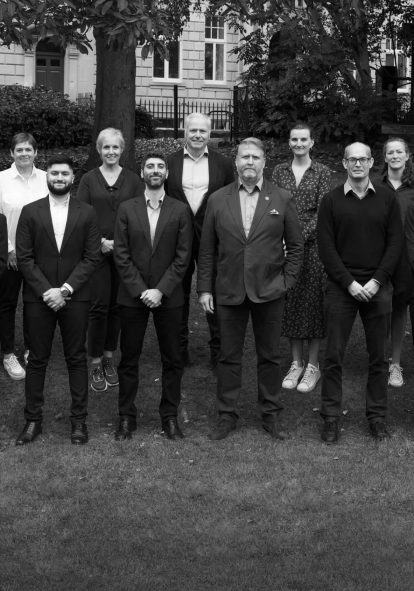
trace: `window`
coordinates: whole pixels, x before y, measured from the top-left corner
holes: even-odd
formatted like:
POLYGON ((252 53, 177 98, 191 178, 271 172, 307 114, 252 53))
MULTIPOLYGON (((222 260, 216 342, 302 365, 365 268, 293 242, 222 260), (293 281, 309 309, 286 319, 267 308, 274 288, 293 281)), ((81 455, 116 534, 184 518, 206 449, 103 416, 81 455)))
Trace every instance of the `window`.
POLYGON ((205 23, 205 80, 214 81, 224 81, 225 28, 223 17, 212 17, 206 16, 205 23))
POLYGON ((169 54, 169 60, 164 60, 157 51, 154 52, 153 63, 153 77, 161 79, 180 79, 180 45, 178 41, 173 41, 168 44, 169 54))

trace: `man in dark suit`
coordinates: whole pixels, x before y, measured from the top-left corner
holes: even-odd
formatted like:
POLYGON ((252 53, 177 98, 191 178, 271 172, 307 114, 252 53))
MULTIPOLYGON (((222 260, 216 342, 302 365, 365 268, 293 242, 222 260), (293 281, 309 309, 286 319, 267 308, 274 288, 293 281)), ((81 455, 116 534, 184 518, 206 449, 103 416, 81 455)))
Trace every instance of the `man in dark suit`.
POLYGON ((44 383, 46 370, 51 352, 55 327, 59 324, 68 371, 70 389, 72 400, 70 418, 72 426, 71 442, 78 445, 86 443, 88 439, 86 422, 88 394, 88 372, 85 345, 90 295, 88 281, 99 260, 100 238, 93 208, 70 197, 70 190, 74 179, 72 159, 62 155, 51 159, 47 166, 47 185, 50 193, 47 197, 24 206, 17 227, 16 240, 17 260, 24 279, 23 289, 24 313, 30 344, 25 387, 26 404, 24 412, 26 421, 25 427, 16 440, 16 446, 32 442, 42 431, 42 408, 44 401, 44 383))
MULTIPOLYGON (((183 319, 181 331, 181 349, 184 363, 189 365, 188 340, 189 331, 188 324, 190 299, 192 278, 198 258, 199 249, 202 227, 208 200, 211 193, 234 181, 233 165, 230 159, 207 147, 210 136, 211 126, 211 121, 209 117, 200 113, 192 113, 185 120, 185 135, 186 143, 184 148, 171 155, 168 159, 169 174, 166 184, 166 190, 168 195, 189 205, 194 233, 192 253, 189 267, 183 282, 185 299, 183 319)), ((216 365, 220 344, 216 317, 214 313, 206 315, 209 326, 210 336, 210 354, 212 366, 216 365)))
POLYGON ((150 152, 143 160, 141 174, 145 184, 145 193, 120 205, 114 233, 114 256, 121 280, 118 296, 121 322, 121 360, 118 368, 119 382, 119 427, 115 435, 116 440, 130 439, 132 433, 136 428, 136 418, 137 410, 134 402, 138 390, 139 360, 149 316, 152 312, 162 360, 162 393, 159 408, 163 433, 170 439, 183 438, 183 434, 177 421, 183 366, 180 350, 180 329, 184 299, 182 281, 189 263, 191 252, 192 229, 188 206, 165 195, 164 182, 169 172, 164 155, 150 152))
POLYGON ((198 274, 198 286, 199 300, 205 312, 210 313, 214 310, 213 289, 216 260, 217 258, 217 274, 215 288, 221 345, 217 370, 218 378, 218 403, 219 421, 211 435, 211 439, 223 439, 235 428, 238 417, 236 406, 241 387, 241 362, 247 322, 251 315, 257 354, 258 400, 264 429, 274 438, 283 438, 276 424, 276 417, 281 408, 277 400, 280 389, 280 365, 279 344, 285 292, 295 283, 303 258, 303 239, 294 203, 289 193, 264 179, 265 154, 262 142, 253 137, 240 142, 236 159, 236 166, 239 177, 237 181, 219 190, 210 197, 204 222, 200 250, 198 274))

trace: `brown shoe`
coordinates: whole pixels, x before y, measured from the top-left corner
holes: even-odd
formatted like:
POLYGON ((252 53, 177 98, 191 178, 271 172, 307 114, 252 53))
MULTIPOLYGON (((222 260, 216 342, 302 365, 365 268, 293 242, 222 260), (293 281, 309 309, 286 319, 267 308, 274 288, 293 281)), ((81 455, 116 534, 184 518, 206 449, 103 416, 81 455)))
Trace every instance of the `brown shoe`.
POLYGON ((185 438, 184 434, 181 430, 179 426, 176 418, 169 418, 163 423, 162 428, 163 432, 168 439, 173 440, 181 439, 185 438))
POLYGON ((226 438, 232 431, 236 429, 236 423, 232 420, 221 418, 218 422, 216 426, 213 430, 210 435, 210 440, 220 440, 226 438))
POLYGON ((85 445, 88 441, 88 432, 86 423, 82 422, 72 422, 71 443, 75 445, 85 445))
POLYGON ((24 428, 19 435, 15 442, 16 446, 20 446, 34 441, 38 435, 42 433, 42 426, 41 422, 27 421, 24 428))
POLYGON ((115 440, 118 441, 129 440, 132 436, 132 432, 136 430, 136 422, 131 418, 121 418, 118 429, 115 433, 115 440))

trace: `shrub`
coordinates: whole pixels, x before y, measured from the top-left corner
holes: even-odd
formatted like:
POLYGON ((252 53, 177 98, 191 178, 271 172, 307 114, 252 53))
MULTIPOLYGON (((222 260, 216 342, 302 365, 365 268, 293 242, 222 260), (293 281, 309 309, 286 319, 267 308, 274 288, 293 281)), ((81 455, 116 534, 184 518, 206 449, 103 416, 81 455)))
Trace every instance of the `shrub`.
POLYGON ((87 145, 90 141, 93 121, 93 109, 89 104, 79 105, 71 101, 64 95, 55 91, 41 87, 30 88, 17 85, 0 86, 0 123, 2 131, 0 145, 8 147, 10 139, 16 132, 25 131, 32 133, 42 148, 48 148, 87 145))
POLYGON ((155 138, 155 128, 153 116, 143 107, 139 106, 136 106, 135 113, 135 138, 155 138))

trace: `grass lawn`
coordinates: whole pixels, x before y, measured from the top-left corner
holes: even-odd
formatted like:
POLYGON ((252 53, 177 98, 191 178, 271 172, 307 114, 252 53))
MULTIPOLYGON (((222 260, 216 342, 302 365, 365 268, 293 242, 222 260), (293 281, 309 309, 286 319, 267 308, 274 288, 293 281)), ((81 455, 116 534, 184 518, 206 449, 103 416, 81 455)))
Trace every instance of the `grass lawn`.
MULTIPOLYGON (((0 369, 0 591, 208 591, 412 591, 414 587, 414 487, 413 398, 414 371, 412 337, 406 336, 403 355, 406 383, 400 390, 390 390, 390 423, 393 439, 378 446, 368 435, 363 405, 367 357, 360 323, 354 327, 346 359, 344 381, 344 411, 341 439, 337 446, 325 446, 320 440, 319 387, 311 394, 281 392, 285 409, 280 418, 290 437, 285 442, 275 442, 262 430, 256 411, 255 355, 251 332, 247 336, 239 428, 224 441, 212 442, 207 437, 215 418, 215 378, 208 367, 207 326, 194 297, 191 319, 191 351, 196 363, 184 373, 181 418, 187 437, 182 443, 161 438, 158 411, 161 380, 158 349, 153 328, 148 330, 140 374, 138 429, 131 442, 116 443, 112 437, 117 424, 117 387, 102 394, 91 393, 89 411, 90 443, 81 449, 70 444, 68 383, 60 339, 56 340, 45 387, 46 400, 43 433, 33 445, 15 448, 14 441, 23 424, 24 383, 12 382, 0 369)), ((283 373, 289 366, 288 341, 283 339, 283 373)), ((17 341, 22 355, 21 326, 17 341)))
MULTIPOLYGON (((410 591, 414 588, 413 469, 414 448, 412 417, 414 406, 410 393, 414 382, 411 336, 407 336, 403 356, 407 386, 390 392, 390 425, 394 438, 379 446, 368 437, 364 413, 364 392, 366 357, 360 324, 353 331, 346 362, 343 432, 338 446, 326 446, 319 441, 319 388, 309 395, 282 392, 285 409, 281 420, 291 436, 284 442, 273 442, 262 430, 256 413, 254 352, 251 332, 246 341, 244 381, 238 430, 221 443, 206 438, 214 418, 215 378, 208 368, 207 335, 204 319, 195 304, 191 317, 193 365, 185 374, 183 386, 187 439, 176 443, 161 438, 157 411, 160 389, 160 368, 154 331, 149 329, 141 367, 138 429, 131 442, 116 443, 112 437, 117 421, 117 387, 103 394, 90 394, 90 443, 79 449, 69 443, 68 386, 59 337, 56 341, 47 381, 44 432, 33 445, 16 448, 13 442, 23 422, 23 383, 12 383, 1 371, 0 476, 0 591, 111 590, 207 590, 348 591, 371 590, 410 591)), ((288 342, 283 339, 283 370, 288 368, 288 342)))

